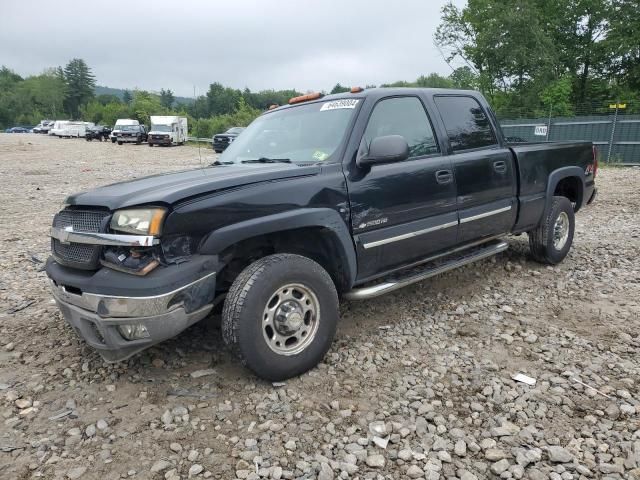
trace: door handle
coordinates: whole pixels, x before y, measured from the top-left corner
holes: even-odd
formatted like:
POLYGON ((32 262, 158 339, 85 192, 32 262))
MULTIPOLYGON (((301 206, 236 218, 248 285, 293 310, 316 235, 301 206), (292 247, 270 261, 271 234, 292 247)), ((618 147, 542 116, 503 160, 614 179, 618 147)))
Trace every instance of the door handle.
POLYGON ((507 172, 507 166, 505 161, 497 161, 493 163, 494 172, 495 171, 502 174, 507 172))
POLYGON ((452 171, 448 170, 440 170, 435 172, 436 179, 439 184, 448 184, 452 182, 453 180, 453 176, 452 171))

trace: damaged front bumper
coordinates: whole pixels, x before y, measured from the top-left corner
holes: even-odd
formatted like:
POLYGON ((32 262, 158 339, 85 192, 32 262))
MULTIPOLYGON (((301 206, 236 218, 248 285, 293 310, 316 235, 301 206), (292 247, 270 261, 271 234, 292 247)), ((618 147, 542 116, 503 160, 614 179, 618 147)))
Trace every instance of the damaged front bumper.
POLYGON ((62 266, 51 257, 47 263, 46 268, 55 300, 66 320, 87 343, 99 352, 106 361, 113 362, 124 360, 153 345, 175 336, 210 313, 214 304, 217 263, 217 256, 196 256, 189 262, 156 269, 147 276, 139 277, 103 268, 94 272, 80 271, 62 266))

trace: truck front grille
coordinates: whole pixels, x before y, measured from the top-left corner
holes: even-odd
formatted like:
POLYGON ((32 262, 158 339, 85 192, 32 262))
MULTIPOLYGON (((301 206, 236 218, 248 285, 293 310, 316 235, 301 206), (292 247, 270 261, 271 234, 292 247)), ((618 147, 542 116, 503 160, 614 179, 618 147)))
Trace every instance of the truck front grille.
MULTIPOLYGON (((62 264, 70 267, 89 270, 94 270, 98 268, 101 251, 101 247, 99 246, 75 243, 64 244, 56 239, 52 239, 52 252, 57 261, 62 264)), ((60 212, 54 217, 53 226, 60 228, 72 227, 74 231, 91 232, 98 232, 105 231, 108 214, 108 212, 103 211, 66 209, 60 212)))

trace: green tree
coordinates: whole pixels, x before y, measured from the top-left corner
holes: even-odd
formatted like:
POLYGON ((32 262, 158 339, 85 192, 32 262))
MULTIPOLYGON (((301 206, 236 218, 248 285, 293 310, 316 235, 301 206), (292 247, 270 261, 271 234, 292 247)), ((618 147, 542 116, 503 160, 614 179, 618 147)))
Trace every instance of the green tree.
POLYGON ((454 88, 454 82, 450 78, 444 77, 436 73, 432 73, 426 76, 422 75, 416 80, 415 85, 422 88, 454 88))
POLYGON ((622 95, 627 97, 640 91, 640 27, 640 3, 636 0, 612 0, 610 15, 610 30, 605 40, 605 50, 611 56, 612 60, 610 75, 615 81, 616 87, 624 86, 629 90, 622 95))
POLYGON ((125 89, 123 93, 123 95, 122 99, 125 104, 129 104, 132 102, 133 98, 133 97, 130 91, 125 89))
POLYGON ((568 116, 573 115, 573 111, 571 98, 572 92, 572 84, 571 80, 567 75, 551 83, 541 92, 540 97, 542 103, 545 107, 545 112, 549 112, 553 115, 568 116))
POLYGON ((332 89, 330 92, 330 94, 344 93, 350 91, 350 88, 342 86, 340 83, 336 83, 336 84, 332 89))
POLYGON ((175 101, 175 98, 173 92, 169 89, 165 90, 161 88, 160 95, 160 102, 166 109, 170 109, 172 108, 175 101))
POLYGON ((480 88, 480 81, 477 74, 468 66, 465 66, 455 69, 449 77, 449 78, 453 83, 454 88, 463 89, 469 89, 476 90, 480 88))
POLYGON ((81 105, 85 104, 94 97, 95 78, 84 60, 76 58, 70 61, 64 69, 64 77, 66 84, 66 89, 65 106, 70 115, 74 118, 78 118, 81 105))
POLYGON ((150 115, 164 115, 171 112, 161 104, 159 96, 150 93, 146 91, 134 91, 133 100, 131 104, 130 110, 133 118, 137 119, 141 123, 148 125, 150 124, 150 115))

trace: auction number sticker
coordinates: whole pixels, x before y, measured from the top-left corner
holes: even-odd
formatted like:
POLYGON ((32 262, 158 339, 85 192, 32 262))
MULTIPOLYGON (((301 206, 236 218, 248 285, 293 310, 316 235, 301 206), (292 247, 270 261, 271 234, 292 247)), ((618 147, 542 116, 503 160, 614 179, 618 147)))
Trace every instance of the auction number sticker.
POLYGON ((338 109, 354 109, 360 100, 357 99, 345 99, 341 100, 337 100, 324 103, 319 111, 328 111, 338 109))

